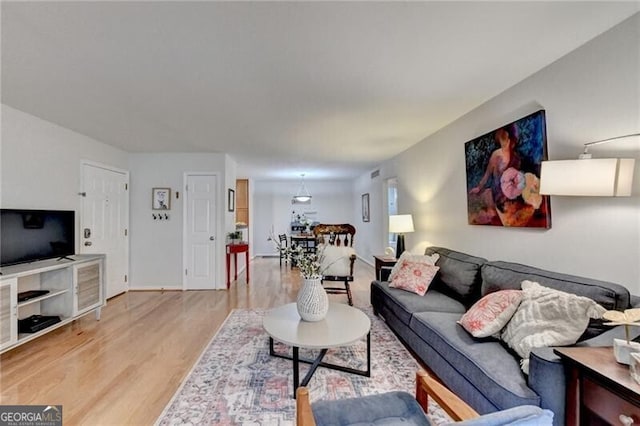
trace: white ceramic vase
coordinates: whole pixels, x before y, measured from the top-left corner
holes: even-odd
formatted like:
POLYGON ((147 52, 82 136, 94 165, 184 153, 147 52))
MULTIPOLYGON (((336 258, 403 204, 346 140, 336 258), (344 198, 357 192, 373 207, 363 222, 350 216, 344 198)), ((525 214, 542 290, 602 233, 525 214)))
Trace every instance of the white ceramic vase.
POLYGON ((614 339, 613 344, 613 350, 615 358, 618 363, 629 365, 631 362, 630 357, 630 353, 635 352, 640 352, 640 343, 632 341, 628 342, 623 339, 614 339))
POLYGON ((297 309, 300 316, 304 321, 314 322, 323 320, 327 313, 329 307, 327 294, 325 290, 322 286, 320 278, 305 278, 297 297, 297 309))

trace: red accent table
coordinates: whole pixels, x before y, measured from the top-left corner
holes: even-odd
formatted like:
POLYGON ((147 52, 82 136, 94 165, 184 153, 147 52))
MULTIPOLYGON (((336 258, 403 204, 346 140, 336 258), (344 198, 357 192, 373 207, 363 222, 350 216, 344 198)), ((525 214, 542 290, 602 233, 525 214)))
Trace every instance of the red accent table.
POLYGON ((237 254, 244 252, 246 257, 246 275, 247 285, 249 282, 249 247, 248 243, 237 243, 233 244, 226 244, 226 262, 227 284, 227 289, 231 288, 230 287, 230 272, 231 254, 233 254, 234 262, 234 281, 238 280, 237 279, 237 254))

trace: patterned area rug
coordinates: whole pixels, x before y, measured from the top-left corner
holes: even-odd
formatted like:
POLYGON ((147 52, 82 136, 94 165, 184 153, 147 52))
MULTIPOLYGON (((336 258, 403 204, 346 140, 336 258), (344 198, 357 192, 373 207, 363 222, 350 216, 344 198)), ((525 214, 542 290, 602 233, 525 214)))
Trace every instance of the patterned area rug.
MULTIPOLYGON (((268 336, 261 326, 265 310, 233 310, 199 359, 157 421, 156 425, 295 425, 295 401, 292 397, 293 393, 292 361, 269 356, 268 336)), ((371 332, 372 374, 369 378, 319 367, 308 385, 312 401, 323 399, 339 399, 374 394, 392 390, 403 390, 414 394, 415 374, 419 366, 410 354, 381 320, 373 315, 370 309, 364 309, 372 321, 371 332)), ((366 340, 352 346, 329 350, 325 358, 328 362, 345 365, 362 370, 366 369, 366 340)), ((448 421, 446 414, 431 400, 429 414, 436 423, 448 421)), ((317 352, 300 349, 300 357, 314 358, 317 352)), ((276 343, 275 348, 278 353, 290 351, 287 346, 276 343)), ((300 378, 304 377, 308 368, 307 364, 300 364, 300 378)))

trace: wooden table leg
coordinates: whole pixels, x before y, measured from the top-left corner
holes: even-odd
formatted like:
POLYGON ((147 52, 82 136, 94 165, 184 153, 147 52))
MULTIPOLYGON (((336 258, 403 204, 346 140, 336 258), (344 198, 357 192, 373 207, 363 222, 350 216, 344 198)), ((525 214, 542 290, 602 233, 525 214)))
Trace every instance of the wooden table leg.
POLYGON ((567 374, 566 409, 565 415, 566 419, 566 425, 570 426, 579 425, 580 423, 580 402, 581 398, 580 391, 580 374, 577 368, 568 368, 567 374))
POLYGON ((249 257, 249 252, 248 247, 245 253, 246 257, 246 279, 248 285, 249 283, 250 278, 249 257))
POLYGON ((233 254, 234 258, 234 281, 237 281, 237 275, 238 269, 237 264, 238 266, 237 259, 237 253, 235 253, 233 254))
POLYGON ((226 255, 226 271, 227 285, 227 289, 231 288, 230 287, 230 253, 227 252, 226 255))

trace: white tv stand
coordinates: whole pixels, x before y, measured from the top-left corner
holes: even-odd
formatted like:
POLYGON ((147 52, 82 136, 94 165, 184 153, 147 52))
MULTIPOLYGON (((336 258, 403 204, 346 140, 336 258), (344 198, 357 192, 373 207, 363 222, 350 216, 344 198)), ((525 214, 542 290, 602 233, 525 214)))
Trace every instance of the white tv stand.
POLYGON ((74 255, 69 257, 75 260, 62 259, 60 260, 52 259, 9 266, 1 268, 0 283, 0 353, 4 352, 36 338, 68 323, 94 310, 99 321, 101 307, 105 305, 104 292, 104 255, 74 255), (23 319, 35 314, 60 316, 61 321, 34 333, 18 333, 18 320, 23 319), (48 290, 48 294, 18 302, 18 294, 29 290, 48 290))

